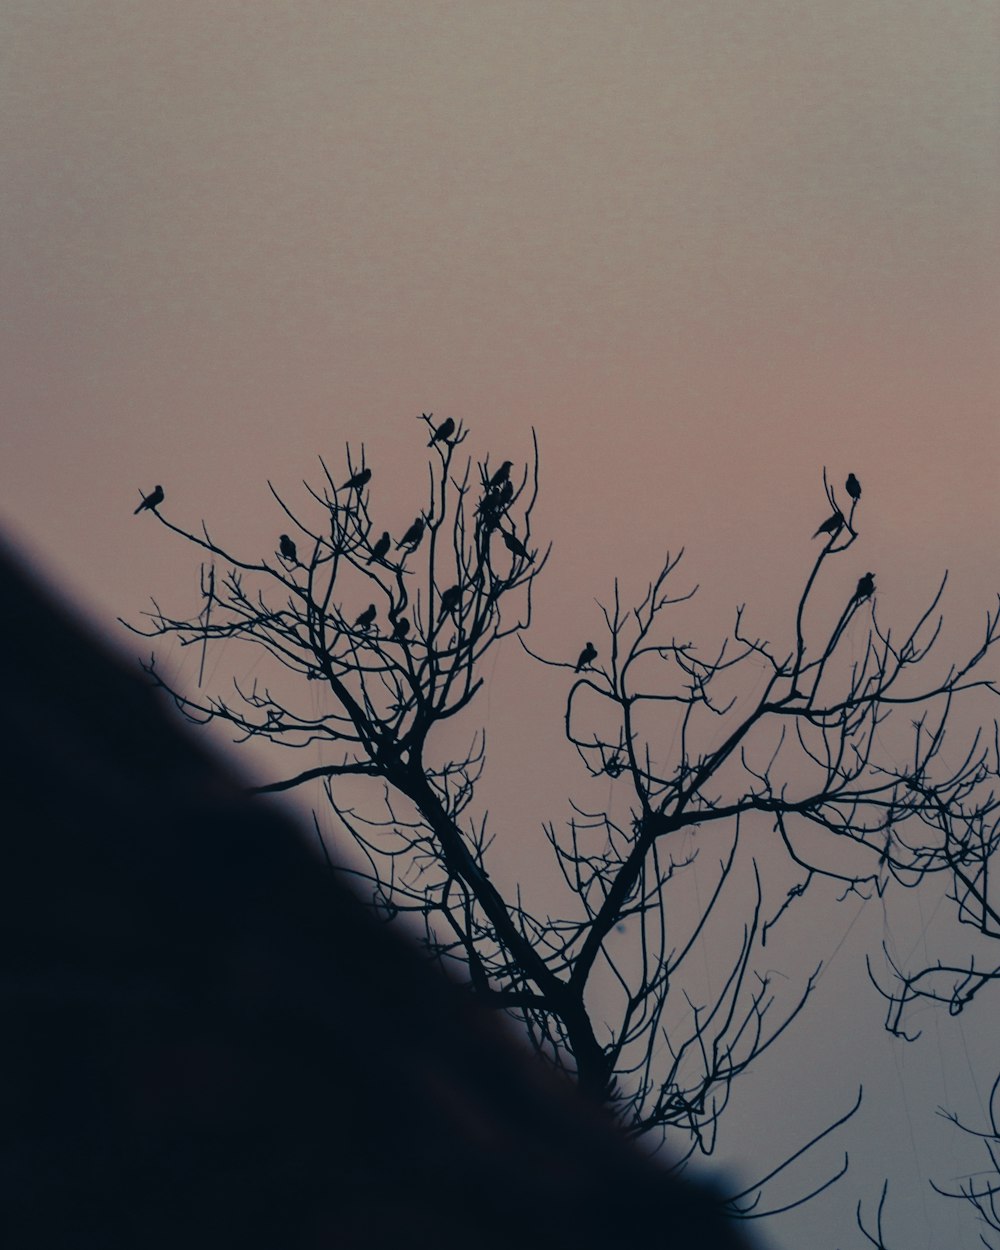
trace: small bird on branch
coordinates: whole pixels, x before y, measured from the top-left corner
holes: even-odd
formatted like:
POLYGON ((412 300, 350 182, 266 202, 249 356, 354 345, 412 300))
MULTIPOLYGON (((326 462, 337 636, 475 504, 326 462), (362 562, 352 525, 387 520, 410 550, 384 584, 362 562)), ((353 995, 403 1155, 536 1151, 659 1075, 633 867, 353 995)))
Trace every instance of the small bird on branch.
POLYGON ((297 550, 295 542, 286 534, 280 534, 279 550, 282 557, 287 561, 294 564, 298 564, 297 550))
POLYGON ((153 491, 148 495, 143 497, 142 501, 134 511, 133 516, 144 510, 154 510, 164 501, 164 491, 162 485, 156 485, 153 491))
POLYGON ((427 446, 429 447, 441 441, 447 442, 453 434, 455 430, 455 421, 451 418, 447 418, 441 425, 436 428, 430 441, 427 446))
POLYGON ((502 539, 506 547, 514 556, 530 561, 533 559, 521 541, 512 533, 501 530, 502 539))
POLYGON ((513 462, 505 460, 489 480, 488 487, 491 490, 498 490, 509 478, 510 472, 513 462))
POLYGON ((369 468, 365 468, 356 473, 343 484, 341 490, 357 490, 359 493, 370 480, 372 476, 372 470, 369 468))
POLYGON ((376 604, 370 604, 369 607, 358 616, 355 622, 355 627, 363 631, 367 632, 373 623, 376 615, 376 604))
POLYGON ((856 502, 860 499, 861 493, 861 486, 859 481, 853 473, 850 473, 845 484, 845 488, 849 496, 856 502))
POLYGON ((499 490, 488 487, 487 492, 480 501, 477 507, 477 513, 480 517, 484 532, 488 534, 499 527, 500 519, 512 501, 514 490, 513 485, 508 478, 499 490))
POLYGON ((598 651, 589 640, 580 655, 575 668, 575 672, 579 673, 583 669, 591 665, 593 661, 597 658, 598 651))
POLYGON ((856 602, 861 602, 870 597, 874 592, 874 573, 868 571, 863 577, 859 579, 854 598, 856 602))
POLYGON ((397 548, 402 547, 408 547, 411 553, 417 548, 422 538, 424 530, 424 521, 422 517, 418 517, 410 527, 406 531, 401 539, 397 544, 397 548))
POLYGON ((461 585, 455 585, 442 592, 440 600, 440 616, 446 615, 452 612, 458 605, 461 599, 462 591, 461 585))
POLYGON ((382 535, 373 548, 371 557, 366 561, 369 565, 374 562, 383 560, 387 554, 391 545, 391 538, 388 531, 384 531, 382 535))
POLYGON ((410 624, 407 618, 403 617, 396 620, 391 636, 393 640, 402 641, 408 633, 410 628, 410 624))
POLYGON ((481 502, 477 510, 483 532, 488 535, 499 527, 500 514, 494 505, 493 497, 487 496, 481 502))
POLYGON ((845 521, 843 514, 838 509, 825 521, 822 523, 813 536, 813 538, 822 534, 828 534, 834 537, 843 528, 845 521))

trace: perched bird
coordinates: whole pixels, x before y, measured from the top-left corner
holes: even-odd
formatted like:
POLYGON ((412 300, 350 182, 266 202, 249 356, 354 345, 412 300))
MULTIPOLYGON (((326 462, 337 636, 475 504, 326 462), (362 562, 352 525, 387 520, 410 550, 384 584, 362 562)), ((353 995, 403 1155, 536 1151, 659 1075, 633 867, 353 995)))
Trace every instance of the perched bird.
POLYGON ((853 473, 850 473, 846 480, 845 487, 848 494, 855 502, 860 499, 861 493, 861 486, 859 481, 853 473))
POLYGON ((406 617, 401 617, 395 623, 391 637, 395 640, 402 641, 410 630, 410 624, 406 617))
POLYGON ((481 501, 477 511, 484 534, 489 535, 499 527, 499 512, 495 505, 495 500, 492 496, 488 496, 481 501))
POLYGON ((156 508, 163 502, 164 496, 164 491, 162 485, 156 485, 153 491, 148 495, 144 497, 139 505, 134 511, 134 516, 143 510, 152 510, 156 508))
POLYGON ((461 585, 455 585, 442 592, 440 600, 440 615, 443 616, 452 612, 458 605, 461 599, 462 591, 461 585))
POLYGON ((486 493, 477 506, 477 513, 480 517, 484 532, 488 534, 498 528, 501 517, 508 507, 513 497, 514 489, 512 484, 508 478, 498 490, 489 485, 486 493))
POLYGON ((854 598, 859 602, 871 596, 874 591, 874 574, 868 571, 863 577, 859 579, 854 598))
POLYGON ((597 649, 593 645, 589 640, 581 653, 575 668, 575 672, 579 672, 584 668, 589 666, 597 657, 598 653, 597 649))
POLYGON ((281 555, 285 560, 297 564, 298 562, 296 543, 286 534, 280 534, 279 550, 281 555))
POLYGON ((843 515, 838 508, 826 521, 822 523, 813 536, 813 538, 822 534, 827 534, 834 536, 841 530, 845 522, 843 515))
POLYGON ((422 517, 418 517, 411 526, 407 529, 402 538, 397 544, 397 548, 405 546, 409 548, 412 553, 419 544, 423 535, 424 527, 424 521, 422 517))
POLYGON ((488 485, 491 490, 498 490, 509 478, 510 472, 513 462, 506 459, 490 479, 488 485))
POLYGON ((447 418, 441 425, 436 428, 432 437, 428 445, 429 447, 440 441, 446 441, 451 438, 455 430, 455 421, 451 418, 447 418))
POLYGON ((370 564, 374 562, 383 560, 388 552, 391 545, 391 538, 388 531, 384 531, 381 537, 372 549, 372 554, 367 563, 370 564))
POLYGON ((358 616, 355 622, 355 627, 365 631, 369 629, 374 621, 376 614, 376 606, 370 603, 369 607, 358 616))
POLYGON ((513 533, 501 530, 501 534, 505 545, 513 555, 530 561, 532 558, 523 544, 513 533))
POLYGON ((356 490, 360 492, 363 488, 370 480, 372 476, 372 472, 370 468, 366 468, 353 475, 341 488, 343 490, 356 490))

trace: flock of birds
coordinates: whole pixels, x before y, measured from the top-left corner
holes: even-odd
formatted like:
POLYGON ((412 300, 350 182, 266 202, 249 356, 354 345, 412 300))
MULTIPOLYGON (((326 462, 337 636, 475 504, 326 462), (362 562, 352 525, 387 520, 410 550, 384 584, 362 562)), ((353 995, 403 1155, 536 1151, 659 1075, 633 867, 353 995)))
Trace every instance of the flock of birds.
MULTIPOLYGON (((500 518, 513 498, 513 484, 509 478, 513 462, 506 459, 485 484, 485 494, 477 510, 487 533, 498 528, 505 546, 516 557, 529 561, 533 558, 516 535, 500 527, 500 518)), ((396 549, 405 548, 408 555, 415 551, 423 538, 426 521, 419 515, 396 544, 396 549)), ((835 507, 832 515, 819 526, 812 538, 825 534, 831 543, 847 523, 842 511, 835 507)), ((439 619, 455 611, 461 602, 462 587, 455 584, 440 594, 439 619)), ((367 564, 383 562, 390 551, 392 540, 389 531, 385 531, 374 545, 367 564)), ((874 594, 874 573, 868 572, 859 579, 852 602, 859 604, 874 594)), ((365 467, 351 476, 342 486, 341 490, 361 492, 371 479, 372 469, 365 467)), ((454 419, 448 418, 434 429, 428 447, 450 440, 456 429, 454 419)), ((164 499, 164 488, 158 483, 151 493, 143 497, 134 514, 158 508, 164 499)), ((295 565, 299 564, 296 544, 290 536, 282 533, 279 540, 279 553, 284 560, 295 565)), ((598 649, 588 640, 573 670, 578 673, 591 666, 598 656, 598 649)), ((377 613, 376 604, 371 604, 355 620, 354 627, 367 633, 374 624, 377 613)), ((852 471, 846 479, 845 489, 852 502, 852 512, 861 495, 861 483, 852 471)), ((409 632, 411 623, 404 617, 394 620, 391 640, 403 641, 409 632)))
MULTIPOLYGON (((510 478, 513 462, 506 459, 488 480, 484 477, 485 494, 477 510, 485 534, 498 530, 506 547, 515 557, 531 562, 534 557, 515 534, 502 528, 500 522, 513 498, 514 488, 510 478)), ((404 549, 407 555, 415 552, 424 535, 426 524, 423 515, 419 515, 396 543, 396 550, 404 549)), ((454 613, 461 603, 462 587, 454 584, 440 594, 438 620, 454 613)), ((367 565, 385 562, 392 546, 390 531, 384 531, 372 547, 367 565)), ((372 479, 372 470, 366 467, 351 475, 339 490, 360 494, 372 479)), ((296 543, 290 535, 283 533, 279 537, 278 553, 286 563, 296 566, 300 564, 296 543)), ((448 418, 434 429, 428 447, 447 442, 455 434, 456 424, 452 418, 448 418)), ((153 491, 143 497, 133 515, 146 510, 155 511, 164 501, 164 488, 158 484, 153 491)), ((376 604, 371 604, 355 618, 354 627, 365 634, 374 627, 377 614, 376 604)), ((402 642, 411 630, 410 622, 404 617, 394 617, 390 614, 393 624, 390 639, 402 642)))
MULTIPOLYGON (((840 508, 835 508, 831 516, 819 526, 812 538, 824 534, 829 536, 828 541, 832 542, 847 523, 840 508)), ((859 579, 853 600, 859 603, 870 597, 874 592, 874 572, 868 572, 859 579)), ((848 475, 845 484, 845 489, 852 502, 852 509, 861 498, 861 484, 853 472, 848 475)))

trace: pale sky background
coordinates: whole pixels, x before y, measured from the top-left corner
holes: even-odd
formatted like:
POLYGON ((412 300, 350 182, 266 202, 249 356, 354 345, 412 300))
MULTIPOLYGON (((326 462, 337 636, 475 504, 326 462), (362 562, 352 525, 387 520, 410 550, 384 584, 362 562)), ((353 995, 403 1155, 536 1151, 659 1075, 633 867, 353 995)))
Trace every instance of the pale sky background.
MULTIPOLYGON (((1000 311, 1000 7, 980 0, 681 0, 634 2, 379 0, 5 0, 0 7, 1 516, 13 539, 112 633, 115 615, 136 616, 153 592, 180 612, 194 606, 197 562, 149 517, 131 518, 139 488, 166 487, 165 513, 253 552, 270 552, 284 524, 266 491, 267 477, 292 497, 320 452, 337 464, 365 439, 386 526, 411 521, 426 489, 417 412, 465 419, 471 454, 524 461, 538 429, 543 490, 534 528, 556 544, 537 596, 536 648, 571 659, 599 627, 594 603, 618 573, 631 594, 681 545, 709 638, 720 636, 743 601, 754 632, 780 638, 811 555, 810 534, 825 514, 819 474, 857 472, 864 486, 861 541, 837 572, 845 595, 862 572, 875 569, 882 618, 905 620, 951 568, 948 608, 954 638, 971 637, 1000 584, 998 315, 1000 311)), ((972 1215, 933 1196, 925 1184, 980 1165, 932 1115, 940 1101, 974 1116, 1000 1065, 985 1005, 956 1022, 929 1012, 923 1042, 905 1050, 876 1032, 882 1006, 863 978, 861 951, 881 938, 882 911, 870 908, 854 928, 824 983, 829 1006, 763 1065, 724 1123, 720 1159, 746 1179, 776 1157, 758 1139, 762 1124, 794 1119, 788 1145, 848 1105, 864 1079, 866 1108, 825 1157, 849 1147, 853 1170, 828 1197, 765 1230, 775 1249, 854 1247, 853 1200, 873 1202, 889 1173, 888 1235, 899 1247, 978 1246, 972 1215)), ((540 820, 565 816, 565 793, 546 788, 547 750, 561 751, 559 691, 509 645, 486 687, 498 818, 537 838, 540 820), (529 699, 535 734, 521 732, 529 699)), ((816 951, 830 956, 855 912, 845 907, 817 922, 816 951)), ((800 1172, 804 1189, 822 1162, 800 1172)))

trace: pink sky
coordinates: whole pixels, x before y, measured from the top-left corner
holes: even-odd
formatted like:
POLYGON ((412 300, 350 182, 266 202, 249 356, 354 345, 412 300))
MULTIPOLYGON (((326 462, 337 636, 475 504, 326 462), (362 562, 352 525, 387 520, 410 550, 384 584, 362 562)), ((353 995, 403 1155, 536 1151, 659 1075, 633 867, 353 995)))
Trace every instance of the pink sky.
MULTIPOLYGON (((335 461, 366 438, 389 528, 412 520, 426 481, 413 416, 422 410, 467 421, 472 455, 526 459, 533 424, 541 444, 543 494, 536 521, 556 547, 539 593, 536 647, 575 653, 598 628, 594 606, 616 572, 633 592, 658 568, 664 549, 688 548, 687 576, 703 585, 706 629, 719 635, 734 604, 747 600, 757 632, 779 632, 824 510, 820 468, 864 482, 863 539, 842 583, 876 569, 882 614, 907 616, 950 566, 955 631, 977 627, 1000 580, 998 314, 1000 310, 1000 41, 996 7, 969 0, 799 0, 631 2, 380 0, 170 0, 7 0, 0 15, 0 387, 3 398, 0 516, 16 538, 104 622, 140 611, 150 592, 191 599, 193 562, 149 517, 131 519, 138 489, 164 484, 170 516, 269 552, 283 523, 268 501, 265 478, 292 494, 321 452, 335 461)), ((505 652, 502 671, 515 686, 525 674, 505 652)))

